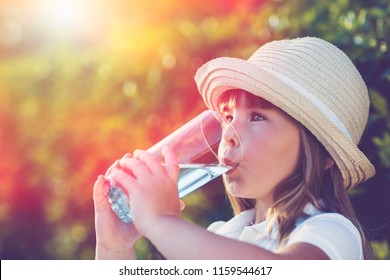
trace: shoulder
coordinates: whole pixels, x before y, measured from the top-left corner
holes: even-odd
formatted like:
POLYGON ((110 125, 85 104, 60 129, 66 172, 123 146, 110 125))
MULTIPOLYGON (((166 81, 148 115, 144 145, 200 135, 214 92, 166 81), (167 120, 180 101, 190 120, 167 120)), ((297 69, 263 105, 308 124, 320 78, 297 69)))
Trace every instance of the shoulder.
POLYGON ((209 225, 207 229, 208 231, 216 233, 226 222, 222 221, 216 221, 209 225))
POLYGON ((291 244, 299 242, 305 242, 316 246, 323 250, 331 259, 363 259, 362 243, 360 233, 350 220, 340 214, 334 213, 322 213, 313 216, 299 223, 291 234, 287 243, 291 244))

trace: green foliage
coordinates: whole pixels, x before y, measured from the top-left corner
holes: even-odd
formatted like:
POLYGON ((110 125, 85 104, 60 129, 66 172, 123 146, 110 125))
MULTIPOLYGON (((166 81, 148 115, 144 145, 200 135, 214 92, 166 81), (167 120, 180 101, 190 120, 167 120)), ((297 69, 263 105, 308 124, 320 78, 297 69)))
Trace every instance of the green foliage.
POLYGON ((379 151, 378 150, 379 156, 383 165, 388 168, 390 167, 390 134, 387 132, 385 132, 382 138, 378 137, 374 137, 373 140, 374 144, 378 147, 379 151))
POLYGON ((386 98, 379 93, 375 90, 371 90, 370 92, 371 102, 372 107, 375 109, 377 116, 381 118, 385 118, 387 117, 389 112, 386 98))
POLYGON ((390 249, 388 242, 372 242, 372 247, 374 252, 374 256, 376 259, 383 260, 389 260, 390 258, 390 252, 389 247, 390 249))
MULTIPOLYGON (((93 259, 95 245, 92 198, 92 187, 96 177, 104 172, 114 160, 135 149, 148 147, 204 109, 193 80, 196 69, 209 59, 220 56, 235 56, 246 58, 262 44, 270 40, 310 35, 321 37, 335 44, 349 55, 357 66, 368 86, 372 105, 367 130, 360 144, 377 169, 377 176, 366 183, 351 197, 359 217, 368 227, 376 258, 389 259, 390 230, 388 225, 390 188, 390 121, 388 110, 390 87, 390 4, 386 0, 366 1, 335 0, 331 1, 286 0, 254 1, 213 1, 206 7, 196 1, 159 1, 122 1, 90 8, 89 14, 95 12, 98 20, 91 18, 76 30, 59 30, 34 23, 33 13, 27 18, 0 13, 0 157, 0 259, 93 259)), ((228 219, 232 212, 224 195, 221 181, 217 179, 208 186, 186 198, 185 218, 205 226, 214 220, 228 219)), ((158 259, 163 258, 147 240, 142 239, 136 245, 138 257, 142 259, 158 259)))

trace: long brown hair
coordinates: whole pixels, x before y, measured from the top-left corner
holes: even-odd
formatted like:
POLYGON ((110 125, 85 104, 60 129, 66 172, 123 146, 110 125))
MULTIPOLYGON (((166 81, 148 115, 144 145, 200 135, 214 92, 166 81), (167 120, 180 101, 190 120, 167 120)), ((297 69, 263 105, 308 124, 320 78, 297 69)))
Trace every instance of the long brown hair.
MULTIPOLYGON (((351 221, 358 230, 361 235, 365 259, 372 258, 372 253, 371 248, 360 223, 356 216, 347 192, 343 184, 343 180, 340 172, 335 163, 330 167, 326 165, 332 159, 324 147, 303 125, 299 124, 301 143, 301 150, 299 162, 295 171, 286 179, 276 187, 273 197, 273 205, 268 212, 270 220, 276 222, 279 228, 278 237, 279 245, 288 238, 293 230, 298 219, 308 217, 304 212, 305 206, 309 203, 313 205, 319 210, 326 213, 339 213, 351 221)), ((262 107, 279 109, 272 104, 259 97, 242 90, 229 90, 220 96, 219 103, 220 108, 238 103, 238 95, 245 95, 245 105, 250 108, 258 106, 262 107)), ((228 193, 227 194, 235 214, 255 207, 255 200, 236 197, 228 193)))

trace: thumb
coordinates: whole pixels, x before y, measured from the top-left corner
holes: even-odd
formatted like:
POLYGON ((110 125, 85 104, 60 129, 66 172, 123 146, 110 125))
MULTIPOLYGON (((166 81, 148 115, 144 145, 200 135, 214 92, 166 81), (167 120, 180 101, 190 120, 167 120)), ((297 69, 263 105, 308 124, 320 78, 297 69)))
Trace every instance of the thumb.
POLYGON ((185 202, 182 200, 180 200, 180 210, 183 211, 185 207, 185 202))
POLYGON ((106 182, 106 181, 104 177, 105 176, 99 175, 94 185, 93 192, 93 198, 95 210, 96 212, 100 212, 110 208, 110 206, 106 197, 106 193, 107 193, 109 187, 106 182))

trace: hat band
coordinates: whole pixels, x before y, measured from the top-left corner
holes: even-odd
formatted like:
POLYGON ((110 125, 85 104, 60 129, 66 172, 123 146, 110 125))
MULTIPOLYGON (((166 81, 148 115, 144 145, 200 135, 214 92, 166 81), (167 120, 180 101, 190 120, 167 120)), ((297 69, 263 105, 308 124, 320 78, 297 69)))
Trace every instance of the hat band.
POLYGON ((320 110, 326 118, 336 126, 349 140, 353 142, 352 138, 348 130, 343 123, 338 117, 330 108, 314 95, 308 91, 302 86, 283 74, 273 69, 263 67, 259 67, 261 68, 282 81, 287 85, 291 87, 300 93, 308 100, 320 110))

